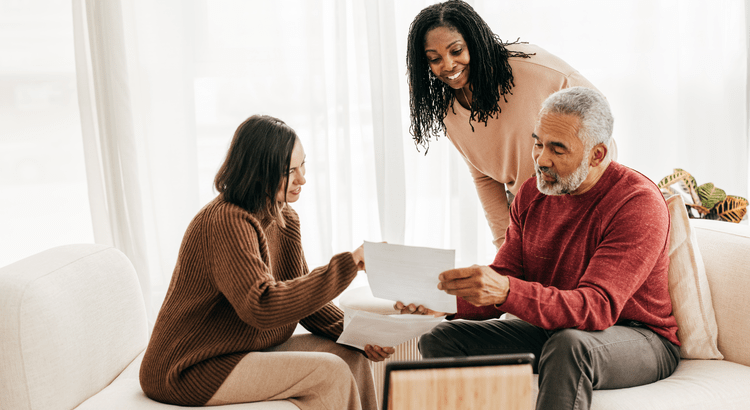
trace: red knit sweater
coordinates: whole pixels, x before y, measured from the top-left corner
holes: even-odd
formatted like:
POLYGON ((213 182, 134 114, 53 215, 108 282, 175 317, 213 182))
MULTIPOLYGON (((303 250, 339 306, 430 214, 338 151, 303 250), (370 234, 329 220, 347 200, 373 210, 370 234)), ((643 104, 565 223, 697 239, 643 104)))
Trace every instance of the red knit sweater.
POLYGON ((594 187, 582 195, 548 196, 538 192, 534 176, 525 182, 512 204, 511 219, 505 242, 498 252, 491 268, 510 279, 510 289, 506 302, 497 306, 476 307, 459 298, 457 318, 482 319, 498 317, 504 310, 534 325, 547 329, 574 328, 584 330, 603 330, 622 320, 634 320, 642 323, 674 343, 679 344, 676 334, 677 328, 668 291, 669 214, 663 197, 657 187, 645 176, 613 161, 594 187))
POLYGON ((276 222, 262 221, 254 215, 217 197, 200 211, 191 222, 184 236, 170 286, 158 316, 140 370, 140 380, 143 391, 153 400, 180 405, 202 405, 207 402, 246 353, 278 345, 289 339, 299 322, 310 332, 336 340, 343 329, 343 313, 330 301, 345 289, 357 275, 357 269, 350 252, 338 254, 327 265, 308 272, 301 245, 298 216, 289 206, 282 211, 286 226, 282 229, 276 222))

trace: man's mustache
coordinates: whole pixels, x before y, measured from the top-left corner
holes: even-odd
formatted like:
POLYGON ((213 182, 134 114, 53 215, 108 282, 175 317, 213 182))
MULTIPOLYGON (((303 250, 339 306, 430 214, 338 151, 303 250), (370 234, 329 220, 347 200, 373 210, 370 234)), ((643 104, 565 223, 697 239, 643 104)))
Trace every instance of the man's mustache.
POLYGON ((550 167, 539 166, 535 164, 535 166, 537 174, 542 173, 543 173, 553 178, 558 179, 558 174, 554 171, 549 168, 550 167))

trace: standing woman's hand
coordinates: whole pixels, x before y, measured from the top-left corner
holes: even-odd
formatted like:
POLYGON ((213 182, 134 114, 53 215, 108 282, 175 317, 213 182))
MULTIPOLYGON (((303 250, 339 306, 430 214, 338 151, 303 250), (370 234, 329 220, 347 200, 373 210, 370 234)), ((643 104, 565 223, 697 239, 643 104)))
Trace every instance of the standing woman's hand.
POLYGON ((365 270, 364 251, 363 245, 361 245, 356 249, 352 252, 352 256, 356 265, 357 265, 358 270, 365 270))

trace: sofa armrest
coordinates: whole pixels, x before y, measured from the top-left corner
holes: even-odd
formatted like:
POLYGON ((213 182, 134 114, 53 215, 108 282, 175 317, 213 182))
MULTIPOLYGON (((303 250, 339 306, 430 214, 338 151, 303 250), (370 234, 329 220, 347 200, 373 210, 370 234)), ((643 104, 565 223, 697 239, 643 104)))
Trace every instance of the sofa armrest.
POLYGON ((56 247, 32 256, 0 269, 0 364, 0 408, 72 409, 110 384, 122 371, 146 346, 148 339, 148 327, 144 302, 136 273, 128 258, 120 251, 110 246, 87 244, 56 247))
POLYGON ((711 293, 718 330, 718 347, 726 360, 750 366, 750 345, 747 341, 748 329, 750 329, 750 271, 750 226, 721 221, 701 220, 691 220, 691 224, 695 229, 701 255, 703 259, 711 293))

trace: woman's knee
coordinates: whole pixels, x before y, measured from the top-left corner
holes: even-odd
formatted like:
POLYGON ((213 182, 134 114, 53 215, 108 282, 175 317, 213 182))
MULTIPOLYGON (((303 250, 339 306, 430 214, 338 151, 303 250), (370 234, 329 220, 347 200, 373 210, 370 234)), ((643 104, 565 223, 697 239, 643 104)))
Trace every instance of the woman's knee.
POLYGON ((372 374, 372 363, 365 355, 360 352, 345 348, 346 352, 343 352, 340 356, 347 365, 354 376, 359 382, 363 382, 361 378, 371 374, 372 374))
POLYGON ((344 359, 337 355, 332 353, 321 353, 320 356, 320 364, 317 368, 329 374, 334 374, 338 375, 347 374, 351 374, 351 372, 348 365, 344 359))

